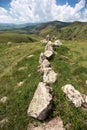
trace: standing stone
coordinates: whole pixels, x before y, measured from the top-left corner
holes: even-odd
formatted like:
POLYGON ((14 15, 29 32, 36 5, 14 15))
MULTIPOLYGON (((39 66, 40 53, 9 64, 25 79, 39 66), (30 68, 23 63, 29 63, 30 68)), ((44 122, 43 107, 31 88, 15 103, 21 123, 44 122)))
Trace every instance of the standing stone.
POLYGON ((55 83, 57 79, 57 73, 55 73, 52 69, 50 70, 46 70, 44 73, 43 77, 43 81, 46 83, 55 83))
POLYGON ((35 125, 28 126, 30 127, 26 130, 65 130, 63 127, 63 122, 60 117, 57 117, 53 119, 47 123, 42 124, 39 126, 33 126, 35 125))
POLYGON ((29 116, 36 118, 40 120, 42 120, 46 119, 48 112, 51 108, 52 106, 52 93, 51 95, 52 89, 50 87, 46 86, 46 84, 42 82, 41 81, 38 85, 38 86, 32 100, 30 104, 27 112, 29 116))

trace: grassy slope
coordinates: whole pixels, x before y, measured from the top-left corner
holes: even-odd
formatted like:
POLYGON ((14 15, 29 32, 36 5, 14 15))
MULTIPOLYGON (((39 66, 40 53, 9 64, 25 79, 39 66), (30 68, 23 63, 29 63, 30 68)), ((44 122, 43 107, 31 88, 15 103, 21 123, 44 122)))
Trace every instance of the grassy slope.
POLYGON ((6 32, 0 33, 0 43, 6 43, 10 42, 15 43, 30 42, 34 42, 38 41, 39 37, 37 39, 37 36, 28 34, 25 34, 21 32, 20 33, 13 31, 15 32, 6 32))
MULTIPOLYGON (((0 68, 2 68, 0 71, 0 76, 1 74, 0 81, 0 97, 4 96, 5 95, 9 97, 9 101, 5 104, 0 104, 0 120, 6 117, 10 118, 9 119, 9 124, 2 129, 5 130, 26 130, 28 125, 28 123, 37 122, 36 120, 27 116, 27 112, 28 106, 32 98, 39 81, 42 81, 42 77, 37 71, 38 62, 40 53, 44 50, 44 46, 43 46, 39 43, 34 44, 34 43, 29 44, 25 43, 23 44, 13 44, 9 45, 5 44, 0 44, 0 62, 3 64, 0 64, 0 68), (20 87, 16 86, 20 81, 24 81, 24 84, 20 87), (24 70, 20 70, 21 66, 26 68, 24 70), (31 55, 32 53, 34 56, 30 58, 27 56, 31 55)), ((80 90, 80 92, 87 94, 87 86, 85 86, 85 81, 87 78, 87 70, 86 63, 87 55, 86 51, 87 45, 85 42, 81 43, 82 42, 73 42, 63 41, 63 46, 56 48, 55 49, 57 53, 54 58, 50 61, 54 70, 58 73, 58 80, 55 84, 51 85, 53 87, 54 93, 54 105, 53 110, 49 115, 48 119, 50 119, 58 115, 59 117, 59 114, 62 118, 64 122, 65 127, 67 123, 71 123, 73 127, 69 130, 87 130, 87 112, 83 110, 80 108, 75 108, 67 99, 61 89, 62 86, 68 83, 70 83, 75 86, 76 89, 80 90), (62 55, 69 56, 69 60, 64 61, 59 58, 62 55)))
POLYGON ((73 40, 80 39, 84 39, 82 40, 86 39, 87 41, 87 23, 76 22, 72 23, 70 25, 70 23, 64 26, 63 27, 60 23, 60 26, 54 23, 55 24, 49 24, 51 25, 47 24, 47 26, 39 31, 39 34, 43 36, 46 36, 48 34, 55 35, 59 38, 67 40, 71 40, 75 39, 73 40))

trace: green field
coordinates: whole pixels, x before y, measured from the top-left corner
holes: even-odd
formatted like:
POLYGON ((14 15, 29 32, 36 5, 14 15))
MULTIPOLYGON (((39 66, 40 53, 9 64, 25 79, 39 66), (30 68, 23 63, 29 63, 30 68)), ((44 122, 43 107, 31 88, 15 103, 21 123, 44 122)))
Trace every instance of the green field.
MULTIPOLYGON (((37 70, 40 53, 44 51, 44 49, 45 45, 43 45, 39 42, 32 42, 28 43, 17 43, 13 44, 1 43, 0 46, 0 98, 4 96, 6 96, 10 99, 4 104, 0 104, 0 120, 5 119, 3 118, 8 117, 9 121, 1 130, 27 130, 28 124, 35 122, 40 123, 39 121, 30 117, 28 117, 27 112, 28 107, 31 100, 39 82, 42 81, 42 75, 37 72, 37 70), (17 86, 20 82, 24 82, 21 86, 17 86), (28 56, 33 55, 32 58, 28 56)), ((57 53, 56 53, 53 59, 50 61, 55 72, 58 73, 58 80, 55 84, 51 85, 53 89, 54 95, 54 105, 53 109, 50 113, 47 120, 49 120, 57 116, 61 116, 62 119, 64 123, 64 124, 65 129, 68 123, 72 125, 71 126, 70 130, 87 130, 87 112, 80 108, 76 108, 68 101, 63 92, 61 88, 63 86, 67 84, 72 84, 78 90, 83 93, 87 95, 87 87, 85 84, 85 80, 87 80, 87 45, 86 41, 61 41, 63 42, 63 46, 54 48, 57 53), (61 55, 67 56, 68 58, 69 59, 65 60, 60 59, 61 55)))

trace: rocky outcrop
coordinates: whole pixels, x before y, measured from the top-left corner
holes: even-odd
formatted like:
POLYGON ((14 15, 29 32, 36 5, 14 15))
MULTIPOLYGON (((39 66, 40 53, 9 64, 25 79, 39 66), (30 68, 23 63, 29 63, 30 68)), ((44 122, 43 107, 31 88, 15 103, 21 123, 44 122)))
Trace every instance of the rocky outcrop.
POLYGON ((50 70, 46 70, 44 71, 43 80, 45 83, 55 83, 57 79, 57 73, 55 73, 52 69, 50 70))
POLYGON ((26 130, 65 130, 63 127, 63 122, 60 117, 57 117, 53 119, 47 123, 42 124, 39 126, 33 126, 35 125, 28 126, 30 127, 26 130))
POLYGON ((29 116, 36 118, 40 120, 44 120, 47 116, 48 111, 51 109, 52 105, 52 96, 51 92, 52 94, 52 89, 48 86, 46 86, 46 84, 42 82, 41 81, 38 85, 38 86, 32 100, 30 104, 27 112, 29 116))
POLYGON ((68 84, 62 87, 62 89, 63 91, 71 102, 76 106, 74 107, 82 107, 80 106, 84 105, 84 103, 87 103, 87 96, 83 94, 82 94, 77 90, 70 84, 68 84))

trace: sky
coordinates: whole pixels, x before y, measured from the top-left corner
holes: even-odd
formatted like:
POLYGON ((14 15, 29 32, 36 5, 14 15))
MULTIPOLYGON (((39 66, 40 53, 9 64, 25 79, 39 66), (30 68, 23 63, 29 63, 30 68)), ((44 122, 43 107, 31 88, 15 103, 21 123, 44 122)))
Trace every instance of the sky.
POLYGON ((78 21, 87 22, 87 0, 0 0, 0 23, 13 23, 17 24, 28 23, 45 22, 59 20, 57 21, 69 22, 78 21))

